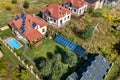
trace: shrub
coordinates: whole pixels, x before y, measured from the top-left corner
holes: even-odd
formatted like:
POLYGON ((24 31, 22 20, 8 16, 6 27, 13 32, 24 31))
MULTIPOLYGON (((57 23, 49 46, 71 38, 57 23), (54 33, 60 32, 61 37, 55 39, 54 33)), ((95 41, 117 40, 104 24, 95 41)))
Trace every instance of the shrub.
POLYGON ((16 4, 17 2, 17 0, 12 0, 12 2, 11 0, 12 4, 16 4))
POLYGON ((88 13, 92 13, 94 10, 92 6, 91 5, 88 9, 88 13))
POLYGON ((24 1, 24 3, 23 7, 25 8, 29 8, 29 2, 28 1, 24 1))
POLYGON ((4 7, 6 8, 6 10, 10 11, 11 9, 11 7, 9 6, 4 7))
POLYGON ((93 26, 92 25, 88 25, 85 29, 83 33, 82 34, 82 38, 86 40, 92 37, 93 33, 93 26))
POLYGON ((95 17, 101 17, 102 15, 102 13, 100 12, 93 12, 92 16, 95 17))

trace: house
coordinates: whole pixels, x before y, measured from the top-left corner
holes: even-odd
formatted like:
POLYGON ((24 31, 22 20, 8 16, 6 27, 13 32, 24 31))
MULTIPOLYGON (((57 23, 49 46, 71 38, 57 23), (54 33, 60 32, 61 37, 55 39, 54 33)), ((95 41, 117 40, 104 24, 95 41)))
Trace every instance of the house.
POLYGON ((92 5, 94 10, 102 8, 104 1, 105 0, 86 0, 86 3, 87 1, 90 5, 88 6, 91 6, 92 5))
POLYGON ((46 9, 45 7, 42 11, 41 9, 42 17, 45 21, 47 21, 50 25, 54 25, 57 29, 58 28, 64 25, 68 22, 70 21, 72 12, 69 10, 65 8, 59 4, 50 4, 46 6, 46 9))
POLYGON ((43 19, 39 18, 34 15, 26 14, 22 13, 21 15, 16 15, 15 19, 10 21, 8 24, 13 31, 17 36, 17 37, 21 39, 25 42, 29 43, 30 42, 34 42, 41 39, 46 33, 47 29, 47 24, 43 19))
POLYGON ((66 8, 72 11, 73 15, 77 15, 78 16, 83 15, 86 10, 87 10, 88 3, 84 0, 65 0, 62 5, 66 8))
POLYGON ((107 74, 110 69, 111 65, 111 63, 107 61, 104 57, 98 54, 88 54, 88 58, 85 62, 83 65, 82 63, 82 65, 78 71, 74 72, 68 76, 66 80, 104 80, 107 74))

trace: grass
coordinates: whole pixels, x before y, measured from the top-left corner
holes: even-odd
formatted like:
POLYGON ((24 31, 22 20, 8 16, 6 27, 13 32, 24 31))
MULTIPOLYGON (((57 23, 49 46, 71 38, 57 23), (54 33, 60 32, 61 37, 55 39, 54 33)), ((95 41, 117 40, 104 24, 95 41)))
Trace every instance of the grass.
POLYGON ((5 26, 7 24, 8 18, 7 14, 5 13, 0 13, 0 27, 5 26))
POLYGON ((120 57, 119 55, 116 59, 116 60, 110 71, 107 75, 106 80, 111 80, 116 79, 118 75, 118 71, 120 70, 120 57))
POLYGON ((47 53, 54 53, 55 49, 56 51, 56 46, 63 47, 61 46, 52 40, 46 40, 46 41, 35 49, 31 49, 29 48, 26 53, 31 59, 37 58, 40 57, 47 57, 47 53))
POLYGON ((2 31, 0 31, 0 37, 2 38, 15 37, 15 35, 13 34, 11 29, 9 27, 9 29, 2 31))
POLYGON ((13 53, 10 52, 7 47, 6 48, 2 42, 0 42, 1 45, 2 43, 2 47, 1 48, 4 56, 7 61, 14 67, 18 67, 19 64, 21 64, 18 60, 13 54, 13 53))
POLYGON ((107 13, 113 8, 107 6, 103 6, 103 8, 101 9, 97 9, 96 12, 107 13))

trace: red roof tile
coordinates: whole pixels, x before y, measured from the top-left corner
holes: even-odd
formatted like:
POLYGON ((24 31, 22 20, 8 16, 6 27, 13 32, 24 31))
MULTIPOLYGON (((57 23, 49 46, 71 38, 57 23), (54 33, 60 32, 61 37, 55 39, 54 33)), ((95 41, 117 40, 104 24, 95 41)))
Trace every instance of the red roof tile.
POLYGON ((88 5, 88 3, 84 0, 65 0, 64 2, 65 4, 70 2, 72 5, 73 6, 77 8, 80 8, 84 6, 84 5, 88 5))
POLYGON ((33 41, 37 39, 42 37, 43 35, 32 26, 33 23, 35 23, 41 27, 47 26, 47 23, 42 19, 38 18, 33 15, 30 15, 28 14, 24 16, 26 17, 25 21, 24 25, 25 24, 24 26, 24 30, 26 30, 22 33, 23 29, 22 31, 21 29, 23 22, 23 18, 22 20, 21 15, 17 15, 16 18, 19 17, 19 19, 10 21, 8 24, 12 27, 18 28, 17 29, 17 30, 25 36, 28 40, 32 42, 33 41))
POLYGON ((69 10, 58 4, 50 4, 48 5, 47 5, 45 9, 41 10, 41 12, 45 13, 49 12, 50 13, 50 17, 51 16, 58 19, 63 17, 67 14, 71 14, 73 13, 69 10))

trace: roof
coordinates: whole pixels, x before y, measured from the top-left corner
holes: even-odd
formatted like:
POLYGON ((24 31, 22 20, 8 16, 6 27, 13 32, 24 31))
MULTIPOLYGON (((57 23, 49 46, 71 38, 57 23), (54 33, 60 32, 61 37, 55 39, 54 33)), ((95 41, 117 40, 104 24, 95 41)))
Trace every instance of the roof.
POLYGON ((19 14, 17 15, 16 15, 15 19, 10 21, 8 24, 12 27, 15 27, 18 31, 20 33, 23 35, 31 42, 43 36, 39 31, 35 29, 36 25, 39 25, 41 28, 47 25, 47 24, 43 19, 39 18, 38 18, 34 15, 26 14, 26 16, 23 12, 20 16, 19 14))
POLYGON ((71 3, 72 5, 73 6, 77 8, 80 8, 84 6, 84 5, 88 5, 88 3, 84 0, 65 0, 64 3, 66 4, 67 3, 71 3))
POLYGON ((73 13, 69 10, 65 8, 59 4, 50 4, 46 6, 47 7, 40 11, 43 13, 50 13, 50 17, 51 16, 58 19, 63 17, 67 14, 71 14, 73 13))
POLYGON ((100 0, 84 0, 90 4, 93 4, 97 2, 98 1, 100 0))
POLYGON ((74 79, 72 80, 81 80, 81 78, 85 78, 87 80, 88 77, 90 80, 94 80, 92 79, 95 78, 98 80, 103 80, 105 75, 107 75, 107 73, 110 68, 110 64, 106 59, 105 61, 105 57, 104 59, 101 55, 95 54, 88 54, 88 58, 85 62, 80 68, 77 72, 73 72, 70 76, 69 74, 68 79, 69 77, 73 79, 70 79, 70 80, 74 79))

